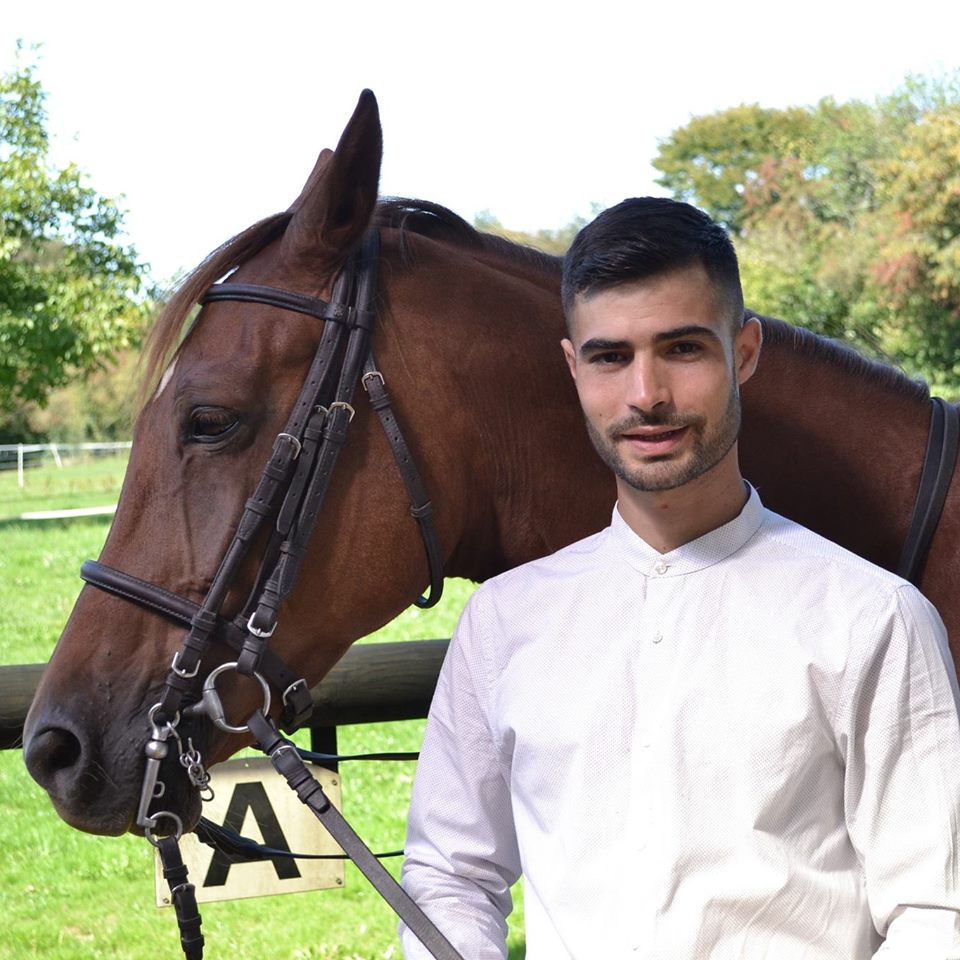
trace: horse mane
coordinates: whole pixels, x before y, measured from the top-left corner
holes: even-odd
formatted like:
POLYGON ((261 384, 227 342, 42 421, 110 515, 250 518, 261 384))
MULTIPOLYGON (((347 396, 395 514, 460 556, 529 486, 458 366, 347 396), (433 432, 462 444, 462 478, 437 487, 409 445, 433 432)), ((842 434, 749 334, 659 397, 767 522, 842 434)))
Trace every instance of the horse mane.
MULTIPOLYGON (((292 216, 290 211, 265 218, 224 243, 209 255, 179 283, 170 299, 161 311, 148 336, 140 385, 140 406, 144 403, 183 340, 199 299, 209 286, 237 268, 283 234, 292 216)), ((492 254, 501 259, 559 274, 563 259, 498 236, 481 232, 447 208, 432 202, 409 198, 386 198, 379 201, 374 214, 373 226, 398 229, 404 258, 410 253, 403 239, 408 232, 464 248, 492 254)))
POLYGON ((924 381, 912 379, 901 370, 891 364, 868 358, 848 345, 783 321, 753 313, 748 310, 748 315, 756 317, 763 324, 764 344, 778 344, 815 360, 819 360, 857 378, 869 381, 884 389, 908 399, 930 401, 929 387, 924 381))
POLYGON ((373 224, 399 230, 402 244, 405 231, 464 248, 492 254, 503 260, 525 266, 529 266, 559 275, 562 265, 562 258, 494 234, 481 232, 447 208, 432 202, 407 198, 385 198, 378 203, 373 224))

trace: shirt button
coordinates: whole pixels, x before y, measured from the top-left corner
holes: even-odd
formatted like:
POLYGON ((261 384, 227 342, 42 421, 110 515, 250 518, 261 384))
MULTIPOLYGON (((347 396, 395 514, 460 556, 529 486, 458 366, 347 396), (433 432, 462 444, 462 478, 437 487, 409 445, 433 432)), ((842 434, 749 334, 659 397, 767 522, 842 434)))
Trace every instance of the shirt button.
POLYGON ((658 632, 652 637, 652 641, 655 645, 661 643, 663 639, 663 635, 658 632))
POLYGON ((666 572, 668 568, 668 564, 662 560, 658 560, 654 565, 653 569, 656 575, 662 575, 666 572))

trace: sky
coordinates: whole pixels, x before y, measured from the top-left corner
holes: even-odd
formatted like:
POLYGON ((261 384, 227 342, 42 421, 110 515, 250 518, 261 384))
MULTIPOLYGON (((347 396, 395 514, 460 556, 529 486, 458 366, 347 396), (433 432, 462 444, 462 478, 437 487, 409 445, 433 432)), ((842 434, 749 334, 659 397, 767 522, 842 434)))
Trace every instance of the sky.
POLYGON ((14 68, 16 41, 41 45, 33 57, 46 92, 54 163, 76 162, 98 192, 122 200, 128 237, 161 283, 198 263, 209 251, 256 220, 286 208, 296 198, 321 148, 334 146, 363 88, 372 88, 379 102, 385 147, 380 193, 419 197, 444 204, 469 220, 487 210, 513 230, 555 229, 631 195, 663 194, 650 165, 660 141, 693 117, 749 102, 771 107, 813 104, 823 97, 872 99, 893 91, 908 74, 936 74, 960 68, 960 4, 955 0, 913 0, 907 5, 850 0, 675 2, 492 0, 470 5, 430 0, 330 2, 168 0, 57 2, 7 3, 0 21, 0 72, 14 68))

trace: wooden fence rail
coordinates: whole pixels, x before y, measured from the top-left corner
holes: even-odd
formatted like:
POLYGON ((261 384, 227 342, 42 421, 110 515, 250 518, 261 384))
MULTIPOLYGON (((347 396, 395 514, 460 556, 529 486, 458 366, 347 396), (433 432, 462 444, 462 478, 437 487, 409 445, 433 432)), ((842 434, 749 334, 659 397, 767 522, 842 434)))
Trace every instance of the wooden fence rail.
MULTIPOLYGON (((315 708, 309 724, 314 727, 335 727, 341 725, 421 718, 426 716, 448 640, 447 639, 363 644, 352 647, 321 683, 311 690, 315 708)), ((22 731, 27 712, 44 668, 43 664, 0 666, 0 749, 20 748, 22 742, 22 731)))

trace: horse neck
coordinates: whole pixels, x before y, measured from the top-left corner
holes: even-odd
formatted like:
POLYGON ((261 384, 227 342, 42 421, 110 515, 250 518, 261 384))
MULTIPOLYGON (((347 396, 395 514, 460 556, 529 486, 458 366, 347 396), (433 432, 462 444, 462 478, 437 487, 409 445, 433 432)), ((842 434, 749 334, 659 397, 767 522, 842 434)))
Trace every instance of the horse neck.
POLYGON ((563 360, 560 341, 565 334, 559 295, 559 269, 413 237, 407 241, 413 249, 414 267, 392 271, 387 322, 399 333, 394 339, 388 329, 382 366, 394 362, 404 383, 402 415, 418 425, 416 437, 447 550, 447 574, 480 580, 553 551, 602 527, 608 521, 615 494, 613 480, 589 446, 573 384, 563 360))
POLYGON ((804 333, 794 333, 778 321, 765 321, 766 340, 757 374, 744 388, 744 428, 740 450, 744 475, 758 487, 767 505, 880 565, 894 570, 905 538, 919 481, 930 415, 930 402, 905 379, 882 375, 876 365, 851 363, 842 348, 833 349, 804 333))

